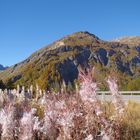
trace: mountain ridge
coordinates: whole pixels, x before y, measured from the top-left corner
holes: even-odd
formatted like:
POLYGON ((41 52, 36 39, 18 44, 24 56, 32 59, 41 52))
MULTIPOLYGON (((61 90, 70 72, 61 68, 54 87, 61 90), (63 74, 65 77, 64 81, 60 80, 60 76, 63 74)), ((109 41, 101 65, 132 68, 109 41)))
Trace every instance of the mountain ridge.
POLYGON ((127 44, 133 46, 139 46, 140 44, 140 36, 124 36, 126 37, 122 37, 114 40, 114 41, 119 42, 123 44, 127 44))

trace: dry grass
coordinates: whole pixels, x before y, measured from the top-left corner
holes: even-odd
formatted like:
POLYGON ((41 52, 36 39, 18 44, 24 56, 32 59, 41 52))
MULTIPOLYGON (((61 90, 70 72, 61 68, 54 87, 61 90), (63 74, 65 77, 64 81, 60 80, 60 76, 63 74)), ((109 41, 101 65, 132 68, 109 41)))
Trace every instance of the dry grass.
POLYGON ((126 140, 130 139, 131 140, 140 140, 140 103, 138 103, 130 101, 126 107, 123 120, 122 123, 122 139, 126 140))
MULTIPOLYGON (((126 106, 125 109, 123 117, 120 126, 121 124, 121 140, 140 140, 140 103, 132 101, 129 101, 126 106)), ((113 119, 112 116, 114 112, 114 110, 113 106, 111 102, 105 102, 103 105, 106 115, 107 118, 113 119)))

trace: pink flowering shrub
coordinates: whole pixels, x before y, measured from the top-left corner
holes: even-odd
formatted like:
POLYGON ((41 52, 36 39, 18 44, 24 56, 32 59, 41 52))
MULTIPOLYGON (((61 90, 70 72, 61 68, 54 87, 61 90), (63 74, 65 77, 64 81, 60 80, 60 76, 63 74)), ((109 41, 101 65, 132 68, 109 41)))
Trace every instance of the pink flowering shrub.
MULTIPOLYGON (((87 113, 86 119, 87 123, 87 126, 89 126, 88 122, 93 118, 93 116, 92 112, 95 112, 94 116, 94 120, 97 120, 100 125, 100 130, 99 128, 95 131, 97 131, 97 134, 94 134, 93 138, 99 136, 97 135, 100 131, 100 138, 104 139, 104 138, 108 139, 113 140, 119 139, 119 135, 117 130, 113 129, 116 128, 116 124, 115 124, 112 122, 111 122, 105 117, 104 112, 102 108, 101 102, 98 98, 96 92, 97 94, 98 87, 97 89, 97 85, 94 81, 93 83, 92 74, 93 71, 94 73, 94 68, 93 70, 88 71, 88 73, 86 73, 80 72, 80 78, 82 79, 80 91, 80 95, 85 107, 86 107, 87 113)), ((123 107, 119 104, 121 100, 119 95, 118 92, 117 86, 115 82, 115 81, 110 78, 111 79, 108 79, 109 86, 111 91, 113 95, 115 94, 114 99, 118 101, 116 106, 116 104, 115 103, 115 107, 121 106, 122 108, 120 109, 123 109, 123 107), (113 83, 115 85, 110 85, 113 83), (114 92, 113 90, 115 90, 115 93, 114 92)), ((90 137, 92 135, 91 133, 90 137)))
POLYGON ((9 139, 11 140, 14 139, 14 135, 16 134, 15 129, 16 131, 16 121, 14 117, 14 112, 15 114, 14 109, 14 107, 10 105, 6 108, 6 107, 3 109, 1 109, 0 114, 0 118, 1 132, 1 138, 2 140, 9 139))
POLYGON ((20 128, 19 140, 30 140, 35 138, 36 136, 36 132, 40 131, 40 123, 38 117, 35 117, 34 115, 36 111, 36 109, 32 108, 34 109, 32 109, 28 112, 24 112, 22 117, 20 121, 20 125, 19 130, 20 128))
POLYGON ((112 103, 114 104, 116 112, 116 115, 122 115, 124 111, 124 103, 119 93, 118 88, 117 81, 114 79, 110 77, 107 79, 107 82, 109 86, 109 88, 113 97, 114 97, 112 103))
POLYGON ((79 75, 79 79, 80 83, 79 88, 76 84, 76 91, 73 93, 67 93, 64 85, 65 89, 61 89, 61 92, 56 94, 49 92, 41 91, 37 85, 36 93, 37 95, 33 99, 33 87, 31 86, 27 91, 23 86, 21 91, 19 85, 16 90, 6 90, 4 91, 0 90, 0 139, 5 140, 92 140, 96 139, 101 140, 118 140, 122 139, 122 134, 124 134, 121 129, 125 128, 124 122, 125 110, 126 107, 119 93, 117 83, 115 79, 108 77, 107 82, 111 93, 113 98, 110 108, 112 109, 111 113, 107 112, 106 106, 105 106, 103 101, 100 100, 97 94, 98 87, 98 83, 95 82, 94 75, 94 68, 84 71, 80 70, 79 75))

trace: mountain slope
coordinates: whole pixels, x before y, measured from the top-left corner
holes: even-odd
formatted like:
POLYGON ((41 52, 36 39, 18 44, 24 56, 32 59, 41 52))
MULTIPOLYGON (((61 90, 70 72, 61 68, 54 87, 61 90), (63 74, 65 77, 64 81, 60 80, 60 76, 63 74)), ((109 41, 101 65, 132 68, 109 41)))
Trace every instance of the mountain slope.
POLYGON ((129 85, 130 81, 134 80, 140 77, 140 45, 138 44, 133 47, 129 44, 121 42, 122 41, 116 42, 110 42, 104 41, 100 39, 94 35, 88 32, 78 32, 67 36, 41 49, 33 54, 28 58, 22 62, 15 65, 0 73, 0 77, 8 86, 12 86, 17 84, 21 84, 29 86, 29 85, 37 83, 40 87, 44 89, 49 88, 47 89, 54 88, 60 88, 63 78, 67 85, 68 84, 73 83, 77 79, 78 75, 78 68, 83 67, 81 68, 86 68, 90 66, 96 66, 96 78, 98 81, 102 81, 101 88, 105 88, 105 84, 103 80, 109 73, 115 73, 117 76, 122 89, 127 88, 126 85, 129 85))

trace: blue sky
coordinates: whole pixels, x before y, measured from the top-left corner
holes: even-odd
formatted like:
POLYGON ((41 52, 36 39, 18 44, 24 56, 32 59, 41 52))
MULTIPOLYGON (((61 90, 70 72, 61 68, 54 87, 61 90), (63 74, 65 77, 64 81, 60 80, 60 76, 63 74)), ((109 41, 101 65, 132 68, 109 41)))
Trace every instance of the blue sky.
POLYGON ((96 35, 105 40, 110 40, 118 37, 125 36, 140 36, 140 0, 0 0, 0 64, 7 65, 11 65, 19 62, 25 59, 32 53, 42 47, 68 34, 79 31, 88 31, 96 35))

